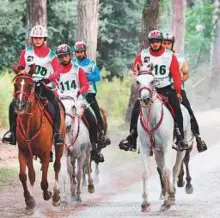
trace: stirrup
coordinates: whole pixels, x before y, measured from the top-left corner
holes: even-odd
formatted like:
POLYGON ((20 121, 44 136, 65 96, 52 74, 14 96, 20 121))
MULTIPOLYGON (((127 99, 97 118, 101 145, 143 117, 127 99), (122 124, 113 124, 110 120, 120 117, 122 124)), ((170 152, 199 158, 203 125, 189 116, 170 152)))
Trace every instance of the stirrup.
POLYGON ((12 131, 8 130, 10 131, 7 131, 4 135, 2 139, 2 142, 7 144, 16 145, 16 139, 15 135, 12 131))
POLYGON ((207 146, 205 142, 203 141, 199 135, 196 136, 197 148, 198 152, 205 152, 203 151, 207 150, 207 146))

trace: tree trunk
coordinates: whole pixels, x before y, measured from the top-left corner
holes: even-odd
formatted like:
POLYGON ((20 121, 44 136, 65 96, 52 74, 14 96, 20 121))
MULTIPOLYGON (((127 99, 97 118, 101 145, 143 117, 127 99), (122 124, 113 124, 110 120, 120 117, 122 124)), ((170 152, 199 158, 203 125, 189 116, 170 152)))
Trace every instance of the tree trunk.
POLYGON ((152 30, 157 29, 158 23, 157 25, 159 12, 160 4, 160 0, 152 0, 149 2, 150 1, 146 1, 145 5, 142 12, 141 27, 141 33, 139 39, 140 46, 140 50, 147 47, 148 45, 148 41, 146 40, 149 32, 152 30))
POLYGON ((173 13, 172 32, 175 37, 176 40, 175 45, 175 50, 179 53, 185 54, 184 53, 184 29, 185 31, 184 24, 184 14, 185 4, 185 0, 172 0, 173 9, 173 13))
MULTIPOLYGON (((151 0, 150 2, 147 0, 146 1, 146 2, 142 12, 141 27, 141 32, 139 38, 140 48, 139 53, 144 47, 145 49, 148 45, 147 37, 149 32, 152 30, 157 29, 158 24, 158 20, 160 4, 160 0, 151 0)), ((134 84, 132 84, 129 101, 125 117, 125 121, 130 122, 131 116, 132 111, 136 100, 137 99, 137 95, 136 88, 134 84)))
POLYGON ((220 97, 219 93, 220 81, 220 39, 220 0, 215 0, 215 9, 213 19, 214 24, 216 28, 215 31, 215 38, 213 46, 212 63, 212 73, 210 82, 209 99, 211 108, 220 107, 220 97))
POLYGON ((96 59, 97 40, 98 30, 98 16, 99 4, 99 0, 79 0, 78 2, 77 9, 78 17, 77 15, 78 21, 77 19, 78 24, 76 34, 76 40, 83 41, 87 44, 88 48, 87 47, 87 52, 88 56, 94 60, 96 59))
POLYGON ((29 40, 29 36, 30 30, 31 30, 33 26, 38 25, 36 24, 42 25, 46 27, 47 25, 47 0, 27 0, 27 35, 26 39, 29 40))

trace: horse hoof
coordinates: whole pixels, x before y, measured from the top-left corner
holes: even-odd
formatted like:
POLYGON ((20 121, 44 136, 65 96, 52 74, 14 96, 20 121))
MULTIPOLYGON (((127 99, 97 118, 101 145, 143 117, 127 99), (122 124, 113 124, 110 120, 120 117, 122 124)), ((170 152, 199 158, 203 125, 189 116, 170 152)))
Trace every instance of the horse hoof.
POLYGON ((194 189, 193 190, 193 186, 191 184, 187 184, 185 188, 185 192, 188 194, 192 194, 194 189))
POLYGON ((167 205, 163 204, 162 206, 161 204, 160 212, 164 212, 170 209, 171 205, 167 205))
POLYGON ((159 199, 160 200, 164 200, 164 196, 163 193, 161 193, 159 199))
POLYGON ((82 200, 80 196, 77 196, 76 199, 76 203, 79 204, 83 201, 82 200))
POLYGON ((46 193, 45 191, 43 195, 44 199, 45 201, 46 199, 46 201, 50 199, 51 199, 52 195, 52 192, 48 191, 46 191, 46 193))
POLYGON ((25 214, 28 216, 29 216, 33 215, 35 210, 33 209, 35 208, 30 209, 26 208, 26 210, 25 214))
POLYGON ((25 201, 26 203, 26 210, 31 210, 35 208, 36 204, 35 199, 31 196, 25 201))
POLYGON ((88 185, 88 192, 90 193, 94 193, 95 191, 94 185, 93 184, 89 184, 91 185, 88 185))
POLYGON ((68 203, 67 201, 61 201, 60 203, 61 209, 65 209, 67 207, 68 203))
POLYGON ((60 201, 52 201, 53 206, 56 207, 60 206, 60 201))
POLYGON ((179 187, 184 187, 185 183, 183 180, 178 180, 177 185, 179 187))
POLYGON ((141 212, 145 213, 150 211, 150 203, 143 203, 141 206, 141 212))

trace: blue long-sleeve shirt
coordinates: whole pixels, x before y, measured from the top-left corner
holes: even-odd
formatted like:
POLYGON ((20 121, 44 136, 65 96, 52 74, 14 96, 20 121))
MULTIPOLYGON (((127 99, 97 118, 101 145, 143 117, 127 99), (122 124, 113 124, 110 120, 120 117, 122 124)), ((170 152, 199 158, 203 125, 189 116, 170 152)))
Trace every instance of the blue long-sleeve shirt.
POLYGON ((90 84, 90 89, 89 87, 88 93, 97 93, 96 82, 100 81, 101 77, 100 75, 100 71, 96 64, 96 62, 88 58, 79 59, 75 58, 74 57, 74 62, 76 63, 83 69, 87 76, 87 78, 90 84))

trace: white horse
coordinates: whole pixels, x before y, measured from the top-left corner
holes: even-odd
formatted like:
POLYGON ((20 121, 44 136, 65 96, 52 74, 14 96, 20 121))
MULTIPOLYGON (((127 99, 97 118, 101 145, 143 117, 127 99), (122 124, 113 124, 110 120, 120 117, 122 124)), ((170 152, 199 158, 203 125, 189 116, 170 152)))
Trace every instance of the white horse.
POLYGON ((64 206, 68 203, 66 194, 68 181, 67 171, 68 172, 70 181, 70 186, 72 202, 73 201, 81 202, 82 179, 83 169, 84 168, 86 169, 88 176, 88 193, 94 193, 94 187, 93 180, 91 174, 90 162, 91 150, 92 149, 88 130, 86 126, 83 122, 81 118, 87 103, 84 99, 77 99, 72 97, 66 96, 62 96, 61 99, 62 103, 64 104, 66 117, 65 120, 66 129, 65 146, 63 156, 61 162, 61 197, 61 205, 64 206), (77 163, 77 174, 76 171, 76 161, 77 163))
MULTIPOLYGON (((162 190, 165 197, 161 209, 162 211, 170 208, 170 206, 174 203, 175 199, 175 188, 176 180, 179 174, 181 164, 185 155, 186 151, 179 151, 177 148, 177 154, 175 164, 172 171, 172 147, 174 139, 173 133, 174 131, 174 120, 170 112, 159 95, 156 92, 154 84, 155 80, 153 74, 149 72, 145 72, 137 77, 137 82, 139 85, 139 89, 141 108, 141 112, 138 121, 138 135, 141 143, 140 146, 140 151, 144 169, 143 174, 143 195, 142 193, 143 201, 141 206, 142 208, 142 212, 148 211, 150 204, 148 200, 148 196, 147 187, 149 172, 148 160, 151 147, 153 148, 153 150, 157 166, 161 173, 161 178, 164 185, 164 190, 162 190)), ((187 110, 184 106, 181 106, 183 116, 184 138, 188 143, 192 136, 191 129, 190 118, 189 114, 187 110)))

